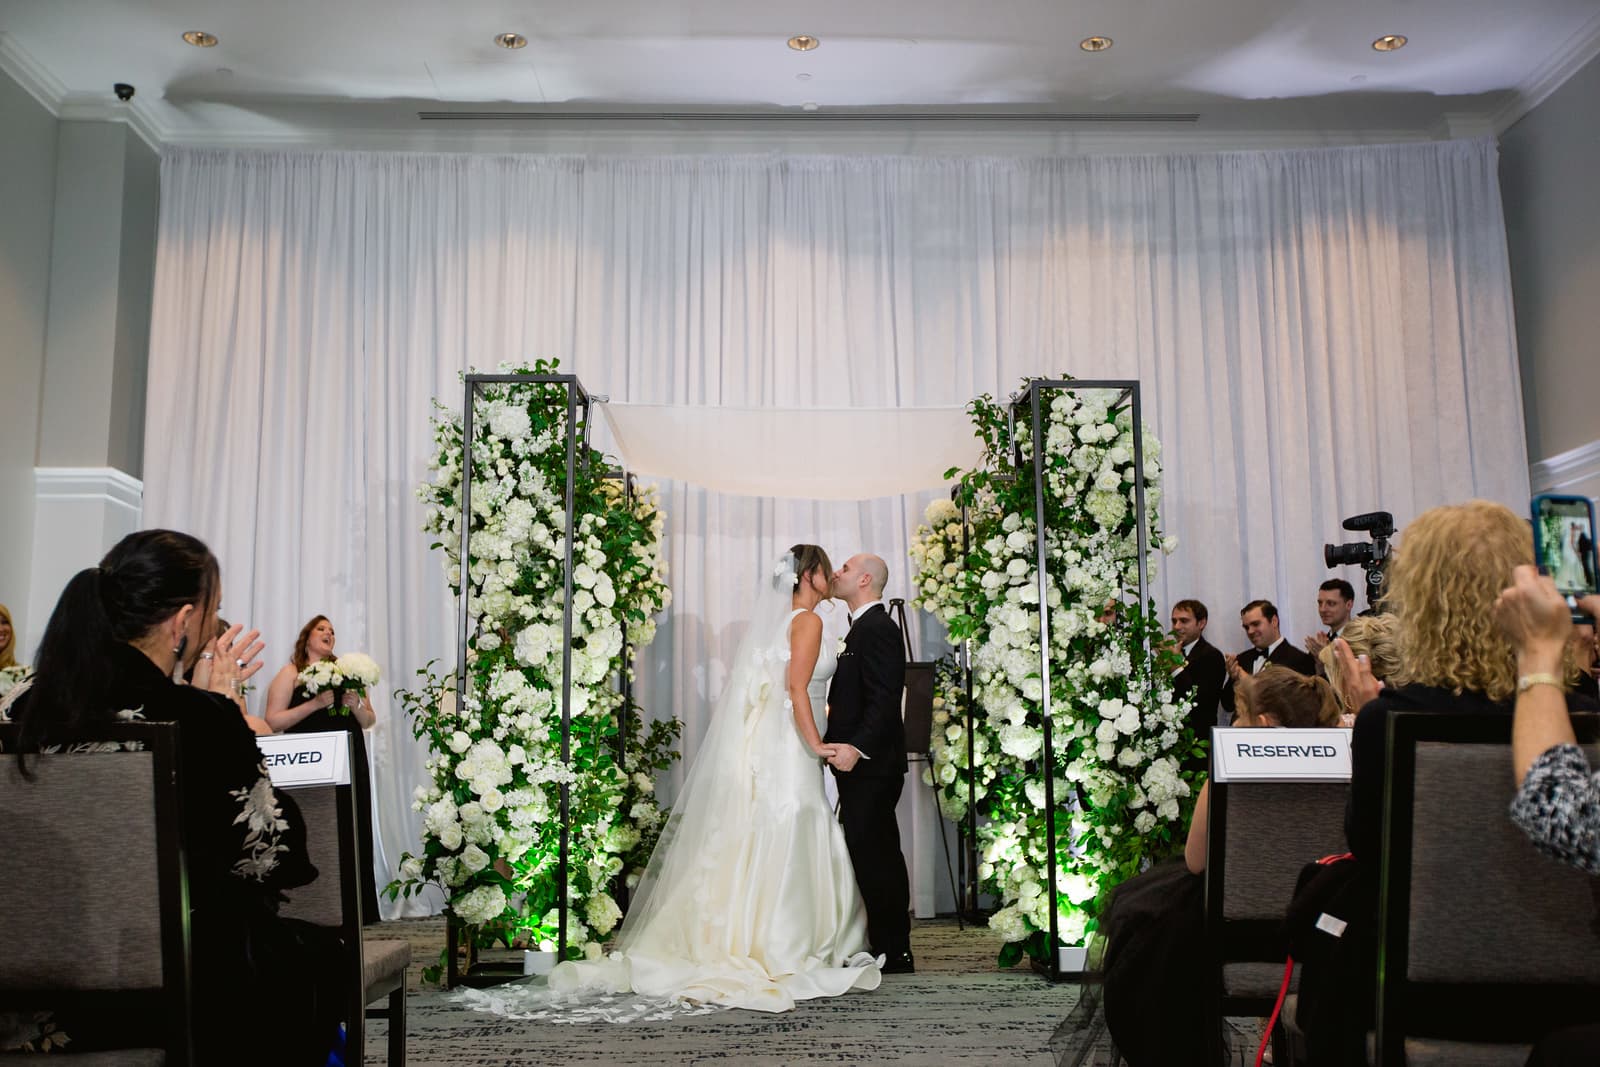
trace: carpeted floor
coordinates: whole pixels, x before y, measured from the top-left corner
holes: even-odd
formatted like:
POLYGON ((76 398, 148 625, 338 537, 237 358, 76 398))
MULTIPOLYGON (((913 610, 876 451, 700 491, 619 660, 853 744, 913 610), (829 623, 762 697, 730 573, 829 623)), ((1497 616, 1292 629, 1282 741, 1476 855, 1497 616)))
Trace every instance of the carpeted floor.
MULTIPOLYGON (((916 1065, 1035 1064, 1045 1067, 1114 1067, 1119 1062, 1096 1020, 1063 1025, 1080 998, 1081 988, 1073 982, 1051 983, 1025 966, 1002 971, 995 963, 1000 942, 985 928, 959 928, 953 918, 918 922, 912 933, 918 973, 885 977, 878 991, 801 1003, 794 1011, 776 1015, 741 1010, 630 1024, 558 1024, 512 1021, 469 1010, 440 988, 421 982, 421 969, 438 964, 445 937, 441 919, 388 922, 368 929, 368 938, 404 938, 413 944, 407 1031, 408 1062, 419 1067, 496 1067, 513 1064, 728 1064, 777 1065, 820 1063, 916 1065)), ((1230 1019, 1231 1063, 1253 1063, 1256 1022, 1230 1019)), ((369 1064, 384 1064, 386 1022, 374 1019, 368 1026, 369 1064)))
MULTIPOLYGON (((436 919, 382 924, 369 930, 368 937, 404 937, 413 942, 412 992, 408 1001, 408 1061, 420 1067, 483 1067, 506 1064, 605 1063, 693 1064, 716 1062, 751 1064, 848 1063, 939 1064, 1056 1064, 1049 1040, 1078 997, 1071 983, 1053 984, 1024 967, 1001 971, 994 962, 1000 942, 985 929, 958 930, 954 919, 921 922, 912 933, 918 974, 886 977, 878 991, 801 1003, 794 1011, 777 1015, 739 1011, 628 1025, 561 1025, 514 1022, 467 1010, 440 989, 420 987, 420 968, 437 963, 443 943, 443 924, 436 919)), ((383 1062, 385 1023, 374 1019, 369 1028, 369 1064, 383 1062)))

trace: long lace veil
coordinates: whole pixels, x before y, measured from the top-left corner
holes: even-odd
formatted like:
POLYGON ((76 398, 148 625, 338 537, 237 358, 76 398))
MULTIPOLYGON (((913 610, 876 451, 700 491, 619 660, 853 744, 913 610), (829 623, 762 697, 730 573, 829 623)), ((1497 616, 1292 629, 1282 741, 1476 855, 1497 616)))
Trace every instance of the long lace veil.
POLYGON ((795 580, 795 557, 786 551, 758 582, 748 629, 740 643, 726 683, 716 700, 710 724, 671 810, 670 817, 634 893, 615 946, 625 953, 645 939, 661 942, 649 933, 661 914, 670 913, 669 923, 695 912, 715 914, 715 896, 726 888, 707 884, 709 862, 749 828, 756 787, 748 740, 765 709, 783 703, 788 662, 787 645, 779 647, 782 624, 791 612, 795 580))

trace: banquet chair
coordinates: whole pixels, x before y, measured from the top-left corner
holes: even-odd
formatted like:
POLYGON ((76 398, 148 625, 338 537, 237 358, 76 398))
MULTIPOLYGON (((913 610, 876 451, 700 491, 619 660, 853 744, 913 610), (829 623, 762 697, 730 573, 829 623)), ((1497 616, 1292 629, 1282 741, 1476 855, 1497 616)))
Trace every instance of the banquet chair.
MULTIPOLYGON (((1370 1043, 1373 1062, 1385 1065, 1522 1065, 1536 1039, 1561 1026, 1592 1022, 1600 993, 1600 888, 1594 877, 1540 854, 1506 815, 1516 788, 1510 746, 1512 719, 1509 715, 1396 713, 1389 722, 1384 837, 1380 880, 1377 1021, 1370 1043)), ((1600 716, 1581 714, 1571 716, 1578 738, 1596 763, 1600 716)))
POLYGON ((1302 867, 1320 857, 1345 852, 1344 817, 1349 782, 1240 781, 1221 782, 1213 775, 1209 785, 1210 803, 1205 880, 1205 937, 1212 988, 1207 997, 1210 1030, 1221 1036, 1224 1018, 1240 1016, 1269 1016, 1273 1010, 1283 978, 1288 949, 1283 930, 1283 917, 1302 867))
POLYGON ((354 789, 349 785, 279 786, 290 791, 306 822, 308 854, 320 873, 315 881, 292 891, 282 910, 283 915, 338 929, 346 952, 346 1063, 363 1064, 366 1042, 365 1021, 369 1016, 388 1019, 387 1058, 388 1067, 403 1067, 406 1055, 406 972, 411 953, 409 941, 363 938, 354 789), (387 1000, 384 1009, 368 1007, 378 1000, 387 1000))
MULTIPOLYGON (((28 756, 30 779, 24 779, 15 756, 17 727, 0 723, 0 876, 0 1011, 60 1012, 98 1020, 130 1020, 141 1032, 127 1034, 128 1047, 72 1056, 74 1064, 185 1065, 193 1062, 190 940, 181 827, 177 725, 164 722, 105 728, 91 751, 28 756)), ((28 1053, 0 1054, 1 1060, 37 1060, 28 1053)))

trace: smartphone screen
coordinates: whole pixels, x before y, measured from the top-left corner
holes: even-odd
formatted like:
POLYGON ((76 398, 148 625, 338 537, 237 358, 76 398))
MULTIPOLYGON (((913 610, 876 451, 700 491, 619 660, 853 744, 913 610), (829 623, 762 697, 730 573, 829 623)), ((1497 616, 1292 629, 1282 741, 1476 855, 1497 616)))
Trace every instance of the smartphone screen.
POLYGON ((1586 497, 1542 495, 1534 499, 1535 548, 1540 569, 1551 578, 1560 593, 1570 598, 1597 593, 1596 556, 1593 506, 1586 497))

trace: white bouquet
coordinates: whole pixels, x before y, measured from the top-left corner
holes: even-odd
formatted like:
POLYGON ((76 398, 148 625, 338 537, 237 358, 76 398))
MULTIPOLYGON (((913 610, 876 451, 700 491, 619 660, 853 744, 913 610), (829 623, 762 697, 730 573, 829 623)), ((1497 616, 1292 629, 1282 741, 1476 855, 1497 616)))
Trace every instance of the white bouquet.
MULTIPOLYGON (((314 662, 299 673, 298 680, 308 693, 313 695, 330 688, 340 697, 345 693, 353 693, 365 697, 370 687, 376 686, 380 678, 380 672, 376 662, 364 653, 348 653, 336 658, 314 662)), ((329 710, 336 714, 347 714, 349 710, 342 706, 342 700, 338 698, 329 710)))

